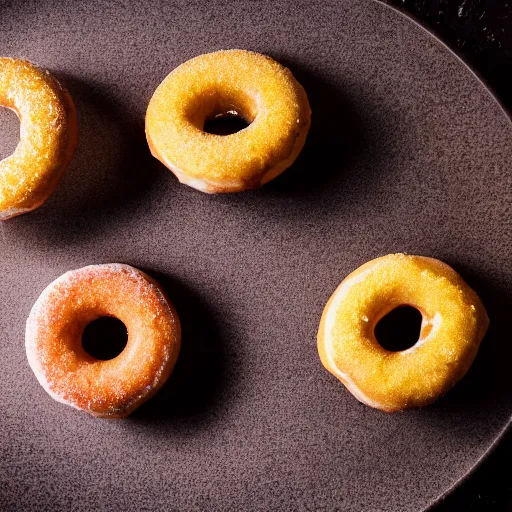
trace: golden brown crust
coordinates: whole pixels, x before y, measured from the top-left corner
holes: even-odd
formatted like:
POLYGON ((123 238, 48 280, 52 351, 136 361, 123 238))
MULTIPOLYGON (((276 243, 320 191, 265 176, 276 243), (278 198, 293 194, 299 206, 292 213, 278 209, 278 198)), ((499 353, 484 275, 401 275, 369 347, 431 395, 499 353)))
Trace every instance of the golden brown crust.
POLYGON ((77 144, 77 123, 75 107, 69 93, 49 73, 26 61, 9 58, 0 58, 0 105, 12 109, 20 119, 22 136, 14 153, 0 162, 0 220, 4 220, 32 210, 42 205, 54 190, 73 155, 77 144))
POLYGON ((151 153, 172 171, 181 182, 207 193, 221 193, 236 192, 257 188, 279 175, 293 163, 302 149, 310 126, 310 109, 306 93, 289 70, 266 56, 243 50, 227 50, 199 56, 186 62, 169 74, 156 90, 149 104, 146 116, 146 134, 151 153), (204 121, 208 116, 228 110, 240 112, 251 123, 247 128, 229 136, 211 135, 202 130, 204 121))
POLYGON ((66 273, 48 286, 35 303, 27 321, 26 348, 29 363, 42 386, 55 399, 99 417, 117 418, 126 416, 156 393, 171 373, 179 352, 181 332, 178 316, 171 302, 156 281, 142 272, 127 265, 110 264, 90 266, 66 273), (84 351, 81 341, 83 329, 92 321, 103 316, 114 316, 124 322, 128 331, 128 341, 124 350, 116 358, 105 361, 98 361, 84 351))
POLYGON ((489 322, 485 309, 478 296, 450 266, 432 258, 397 254, 381 257, 366 263, 346 277, 329 300, 323 312, 318 333, 318 352, 323 365, 334 375, 363 403, 388 412, 429 404, 447 391, 464 376, 474 359, 489 322), (379 345, 374 335, 374 328, 378 321, 391 310, 404 303, 420 309, 423 319, 419 342, 409 349, 401 352, 388 352, 379 345))

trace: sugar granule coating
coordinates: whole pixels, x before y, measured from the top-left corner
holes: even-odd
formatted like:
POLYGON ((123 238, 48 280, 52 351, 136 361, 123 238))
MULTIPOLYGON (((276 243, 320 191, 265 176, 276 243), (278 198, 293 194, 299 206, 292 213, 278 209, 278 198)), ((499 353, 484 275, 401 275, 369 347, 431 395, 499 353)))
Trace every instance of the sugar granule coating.
POLYGON ((157 88, 150 101, 146 115, 146 135, 152 154, 171 170, 181 182, 207 193, 234 192, 258 187, 279 175, 293 163, 302 149, 309 129, 311 112, 306 93, 288 69, 267 56, 244 50, 224 50, 195 57, 172 71, 157 88), (215 115, 235 111, 251 124, 241 131, 225 136, 207 133, 203 129, 205 120, 215 115))
POLYGON ((75 108, 69 94, 49 73, 26 61, 0 57, 0 106, 9 108, 17 114, 20 120, 20 140, 14 153, 0 162, 0 220, 6 219, 32 210, 40 206, 52 193, 73 155, 77 141, 77 124, 75 108))
POLYGON ((50 284, 42 293, 31 310, 26 327, 26 350, 28 361, 38 380, 45 390, 56 400, 99 417, 124 417, 152 396, 164 383, 171 373, 178 356, 181 340, 181 330, 177 313, 169 300, 156 281, 137 269, 123 264, 106 264, 89 266, 66 273, 50 284), (110 360, 100 361, 86 353, 82 345, 82 334, 86 325, 103 316, 114 316, 124 323, 129 334, 126 348, 116 357, 110 360))
POLYGON ((407 408, 427 405, 445 393, 465 375, 476 355, 489 323, 485 308, 477 295, 452 268, 440 261, 432 258, 402 254, 392 254, 367 262, 352 273, 341 283, 328 302, 323 313, 318 334, 318 348, 322 364, 341 381, 358 400, 370 406, 390 412, 407 408), (379 320, 392 310, 401 305, 412 305, 423 314, 419 341, 407 350, 396 352, 386 351, 375 338, 374 330, 379 320))

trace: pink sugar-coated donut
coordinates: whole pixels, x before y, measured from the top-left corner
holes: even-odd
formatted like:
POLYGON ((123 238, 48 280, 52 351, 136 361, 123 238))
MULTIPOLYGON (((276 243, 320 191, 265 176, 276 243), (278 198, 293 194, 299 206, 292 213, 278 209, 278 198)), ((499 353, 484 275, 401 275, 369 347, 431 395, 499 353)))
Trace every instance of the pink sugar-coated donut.
POLYGON ((26 327, 26 350, 28 361, 40 384, 56 400, 99 417, 112 418, 125 417, 156 393, 171 374, 179 353, 181 338, 180 322, 172 303, 156 281, 139 270, 125 264, 106 264, 89 266, 66 273, 50 284, 42 293, 31 310, 26 327), (105 316, 116 317, 124 323, 128 332, 128 342, 123 351, 116 357, 110 360, 97 360, 86 352, 82 345, 82 334, 86 326, 96 319, 105 316))

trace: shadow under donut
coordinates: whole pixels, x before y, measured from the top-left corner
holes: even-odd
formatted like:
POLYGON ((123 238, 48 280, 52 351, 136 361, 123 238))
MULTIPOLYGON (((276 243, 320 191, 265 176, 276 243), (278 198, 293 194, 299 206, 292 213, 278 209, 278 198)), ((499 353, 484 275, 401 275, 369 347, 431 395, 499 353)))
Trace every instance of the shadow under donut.
POLYGON ((332 190, 333 186, 348 196, 353 196, 373 186, 378 180, 379 165, 363 165, 368 160, 388 159, 386 148, 394 138, 392 130, 388 129, 398 122, 392 112, 384 118, 378 112, 363 101, 365 95, 355 94, 353 85, 343 84, 336 78, 309 69, 300 63, 284 59, 279 60, 289 68, 307 93, 312 112, 310 130, 303 150, 293 166, 263 188, 265 193, 297 197, 323 194, 332 190))
POLYGON ((174 371, 159 392, 129 417, 132 421, 146 420, 159 421, 172 420, 178 427, 183 420, 188 424, 196 422, 203 424, 214 417, 219 408, 229 406, 228 387, 233 389, 233 383, 229 382, 223 347, 213 314, 197 295, 188 288, 174 279, 160 273, 148 269, 147 273, 156 279, 163 287, 177 311, 181 323, 182 333, 182 340, 180 352, 174 371))
POLYGON ((74 77, 64 76, 59 78, 72 96, 77 112, 79 126, 78 143, 75 154, 56 189, 45 204, 30 214, 22 215, 6 225, 8 229, 23 231, 30 237, 32 230, 40 243, 41 239, 51 244, 60 245, 81 241, 103 231, 107 223, 111 223, 113 218, 125 216, 129 206, 131 214, 144 205, 142 199, 153 186, 158 176, 158 169, 149 151, 144 134, 144 119, 130 113, 107 91, 102 90, 102 85, 85 82, 74 77))
POLYGON ((302 222, 305 216, 310 220, 316 213, 329 214, 335 210, 336 215, 351 215, 355 208, 363 208, 371 196, 378 195, 381 203, 385 203, 380 185, 390 177, 385 174, 393 173, 400 154, 402 131, 407 129, 398 110, 391 112, 386 103, 375 104, 377 100, 369 93, 367 84, 346 83, 319 70, 311 69, 303 64, 284 58, 276 59, 289 68, 305 90, 311 107, 311 126, 304 146, 296 161, 278 177, 258 189, 234 194, 220 194, 209 198, 212 203, 219 203, 241 208, 246 212, 258 212, 257 219, 269 217, 274 223, 285 219, 294 222, 302 222))
MULTIPOLYGON (((512 372, 510 368, 510 362, 512 358, 512 344, 509 340, 510 336, 509 314, 512 309, 512 292, 503 288, 483 275, 483 270, 475 271, 454 263, 453 266, 479 295, 485 307, 490 320, 488 331, 482 342, 478 353, 469 371, 453 389, 442 398, 430 406, 433 410, 437 409, 444 412, 463 410, 482 411, 484 417, 488 414, 493 414, 497 409, 496 404, 500 402, 512 403, 512 372)), ((502 410, 507 408, 501 407, 497 410, 502 410)))
POLYGON ((293 73, 306 92, 312 112, 311 125, 304 148, 293 166, 268 185, 268 189, 277 193, 288 193, 294 195, 310 194, 319 191, 341 176, 355 160, 364 154, 364 130, 361 117, 352 101, 338 84, 332 83, 294 62, 283 62, 293 73))

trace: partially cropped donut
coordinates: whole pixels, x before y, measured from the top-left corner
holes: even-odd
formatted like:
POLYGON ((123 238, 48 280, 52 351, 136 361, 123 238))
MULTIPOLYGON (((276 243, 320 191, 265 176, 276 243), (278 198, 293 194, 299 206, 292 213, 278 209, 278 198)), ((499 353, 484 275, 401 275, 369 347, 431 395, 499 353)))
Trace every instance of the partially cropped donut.
POLYGON ((318 334, 318 348, 322 364, 344 384, 358 400, 370 406, 386 411, 395 411, 407 408, 427 405, 445 393, 464 376, 476 356, 480 343, 486 332, 489 322, 484 306, 477 295, 452 268, 440 261, 432 258, 402 254, 391 254, 368 262, 353 272, 339 285, 324 309, 318 334), (419 341, 407 350, 395 352, 386 351, 377 341, 374 331, 378 321, 398 306, 409 305, 419 310, 423 317, 419 341))
POLYGON ((66 273, 50 284, 42 293, 31 310, 26 327, 26 350, 28 361, 40 384, 56 400, 99 417, 114 418, 126 416, 156 393, 170 375, 179 353, 181 338, 180 323, 175 309, 158 283, 146 274, 130 266, 121 264, 89 266, 66 273), (103 316, 116 317, 124 323, 128 332, 128 340, 125 349, 112 360, 97 360, 86 352, 82 345, 82 335, 86 325, 103 316))
POLYGON ((27 61, 0 57, 0 106, 12 109, 20 118, 20 140, 14 153, 0 162, 0 219, 7 219, 32 210, 43 204, 53 191, 72 157, 77 143, 77 125, 75 109, 69 93, 48 72, 27 61))
POLYGON ((172 71, 157 88, 148 106, 146 117, 146 135, 152 154, 171 170, 182 183, 207 193, 234 192, 256 188, 278 176, 294 162, 303 147, 310 125, 310 109, 306 93, 288 69, 267 56, 245 50, 227 50, 202 55, 189 60, 172 71), (249 124, 246 128, 230 135, 211 134, 204 131, 205 121, 223 114, 238 115, 249 124))

